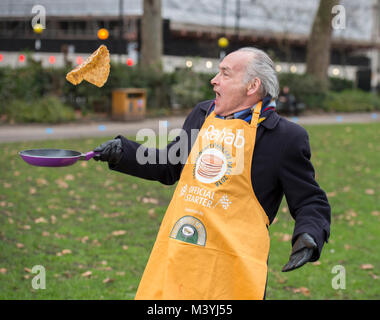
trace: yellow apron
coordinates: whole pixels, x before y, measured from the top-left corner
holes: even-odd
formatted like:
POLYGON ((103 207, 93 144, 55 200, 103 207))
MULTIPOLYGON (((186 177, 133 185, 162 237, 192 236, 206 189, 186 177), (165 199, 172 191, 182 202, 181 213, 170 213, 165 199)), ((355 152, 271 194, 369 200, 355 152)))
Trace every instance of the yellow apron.
POLYGON ((255 196, 251 180, 251 170, 258 120, 261 108, 261 102, 256 106, 250 123, 240 119, 225 120, 216 118, 214 111, 206 118, 185 165, 172 199, 163 220, 154 246, 139 286, 135 299, 251 299, 263 299, 267 277, 267 262, 269 250, 268 217, 255 196))

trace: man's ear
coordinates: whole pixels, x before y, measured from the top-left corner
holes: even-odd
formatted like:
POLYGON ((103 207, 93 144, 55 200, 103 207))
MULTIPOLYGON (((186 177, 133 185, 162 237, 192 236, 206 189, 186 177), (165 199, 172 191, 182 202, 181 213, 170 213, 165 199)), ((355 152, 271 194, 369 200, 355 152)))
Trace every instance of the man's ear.
POLYGON ((247 91, 247 95, 250 96, 256 94, 258 92, 261 85, 261 81, 260 79, 256 77, 248 84, 247 91))

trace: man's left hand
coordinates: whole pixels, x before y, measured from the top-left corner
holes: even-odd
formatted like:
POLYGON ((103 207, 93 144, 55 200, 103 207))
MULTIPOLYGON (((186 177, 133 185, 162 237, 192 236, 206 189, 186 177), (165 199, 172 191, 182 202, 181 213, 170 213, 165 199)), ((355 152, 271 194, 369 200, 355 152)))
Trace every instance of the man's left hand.
POLYGON ((292 252, 290 257, 288 263, 283 267, 282 272, 286 272, 294 270, 302 266, 308 262, 312 256, 314 251, 317 247, 317 245, 312 237, 308 233, 304 233, 299 235, 292 248, 292 252))
POLYGON ((108 141, 99 146, 94 149, 94 152, 101 153, 93 158, 95 159, 93 160, 100 161, 108 161, 109 164, 114 165, 119 164, 117 163, 121 160, 123 153, 122 144, 120 139, 116 138, 108 141))

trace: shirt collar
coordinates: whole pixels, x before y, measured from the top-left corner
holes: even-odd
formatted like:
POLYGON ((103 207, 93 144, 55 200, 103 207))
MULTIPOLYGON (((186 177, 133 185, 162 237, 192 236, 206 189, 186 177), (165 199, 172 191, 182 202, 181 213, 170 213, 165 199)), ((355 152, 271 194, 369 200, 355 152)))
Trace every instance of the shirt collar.
MULTIPOLYGON (((264 121, 260 122, 260 126, 262 126, 266 128, 271 130, 275 128, 277 125, 280 119, 280 117, 275 110, 271 112, 269 112, 269 113, 264 121)), ((201 104, 200 107, 207 115, 208 110, 213 106, 214 102, 214 100, 210 100, 206 102, 201 104)), ((246 110, 242 110, 243 113, 246 110)))

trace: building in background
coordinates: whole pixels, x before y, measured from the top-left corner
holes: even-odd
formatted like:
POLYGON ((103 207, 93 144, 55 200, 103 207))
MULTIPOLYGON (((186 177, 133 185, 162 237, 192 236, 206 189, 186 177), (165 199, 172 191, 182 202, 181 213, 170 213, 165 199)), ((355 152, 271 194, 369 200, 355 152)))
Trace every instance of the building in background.
MULTIPOLYGON (((306 45, 318 4, 316 0, 198 0, 194 1, 172 0, 162 0, 162 12, 164 24, 164 53, 163 60, 165 70, 171 71, 177 68, 190 67, 198 71, 209 72, 216 72, 220 55, 218 40, 221 36, 226 36, 229 41, 227 52, 243 46, 254 46, 264 49, 274 57, 277 71, 302 73, 305 69, 306 45)), ((19 55, 28 50, 45 65, 61 66, 66 60, 74 64, 80 63, 103 42, 110 50, 112 59, 133 65, 137 62, 139 50, 139 23, 142 12, 142 0, 38 0, 2 0, 0 4, 0 65, 22 66, 26 59, 19 55), (46 9, 46 29, 40 34, 36 34, 30 25, 33 17, 32 9, 37 3, 46 9), (107 40, 99 40, 97 33, 100 28, 106 28, 109 32, 107 40)), ((344 29, 333 30, 331 65, 328 74, 359 81, 362 88, 378 87, 380 76, 380 50, 379 0, 344 0, 340 2, 344 7, 346 16, 344 29)))

